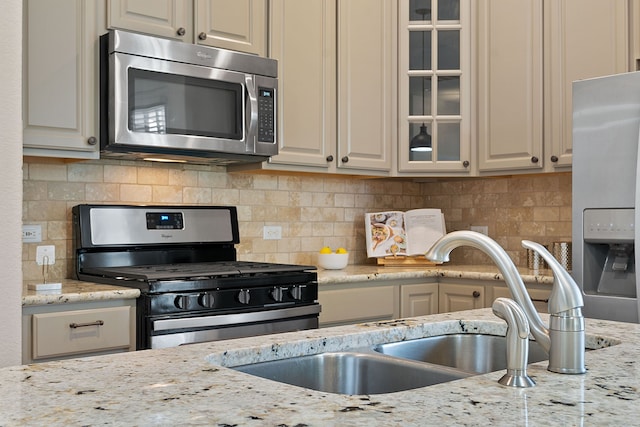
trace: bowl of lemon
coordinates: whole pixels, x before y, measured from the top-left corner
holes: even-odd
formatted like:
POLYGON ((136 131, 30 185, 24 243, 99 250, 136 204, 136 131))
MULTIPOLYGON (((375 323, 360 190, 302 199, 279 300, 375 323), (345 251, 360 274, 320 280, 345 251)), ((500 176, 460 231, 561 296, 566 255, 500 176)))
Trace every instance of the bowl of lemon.
POLYGON ((347 267, 349 255, 345 248, 340 247, 334 252, 330 247, 326 246, 321 249, 318 255, 318 264, 322 269, 337 270, 347 267))

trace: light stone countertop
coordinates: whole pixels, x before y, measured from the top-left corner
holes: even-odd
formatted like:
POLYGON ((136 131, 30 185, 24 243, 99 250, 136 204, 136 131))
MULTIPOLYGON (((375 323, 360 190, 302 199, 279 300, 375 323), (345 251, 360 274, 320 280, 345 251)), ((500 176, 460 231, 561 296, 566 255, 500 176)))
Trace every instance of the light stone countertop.
POLYGON ((487 309, 248 338, 205 343, 167 349, 142 351, 4 368, 0 369, 0 426, 146 425, 287 426, 359 426, 528 425, 635 425, 640 415, 640 368, 637 361, 640 350, 640 325, 587 319, 587 347, 613 346, 586 353, 587 374, 582 375, 563 375, 547 372, 545 361, 530 366, 529 373, 538 384, 531 389, 515 389, 497 384, 504 372, 497 372, 433 386, 395 393, 364 396, 348 396, 308 390, 255 377, 224 367, 286 357, 330 351, 446 333, 504 333, 507 326, 487 309))
MULTIPOLYGON (((422 267, 406 267, 367 265, 351 265, 341 270, 332 270, 318 269, 318 285, 380 280, 414 279, 440 277, 479 280, 504 280, 496 266, 486 265, 458 265, 442 264, 442 265, 422 267)), ((537 270, 531 270, 524 268, 518 268, 520 275, 525 283, 553 284, 553 276, 550 270, 545 269, 537 270)))
POLYGON ((23 286, 22 306, 32 306, 56 304, 64 304, 82 302, 99 301, 119 299, 135 299, 139 297, 140 293, 140 289, 100 284, 67 279, 62 281, 62 286, 61 290, 45 291, 37 291, 29 289, 26 283, 23 286))
MULTIPOLYGON (((452 266, 444 264, 436 267, 383 267, 372 265, 349 266, 342 270, 318 270, 318 280, 319 286, 352 282, 429 278, 442 277, 483 280, 503 280, 496 267, 483 265, 452 266)), ((118 299, 135 299, 141 294, 137 288, 128 288, 67 279, 62 282, 62 289, 58 291, 41 291, 29 290, 25 282, 23 289, 22 306, 58 304, 118 299)), ((525 269, 519 269, 525 283, 540 283, 553 284, 553 278, 549 270, 540 270, 536 272, 525 269)))

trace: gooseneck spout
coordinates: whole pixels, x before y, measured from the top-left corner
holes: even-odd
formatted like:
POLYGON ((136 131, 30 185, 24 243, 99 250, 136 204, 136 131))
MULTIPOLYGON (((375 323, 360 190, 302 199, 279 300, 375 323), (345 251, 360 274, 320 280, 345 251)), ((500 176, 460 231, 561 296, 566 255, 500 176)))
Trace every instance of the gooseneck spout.
POLYGON ((515 301, 519 304, 528 320, 531 332, 535 339, 550 355, 549 369, 555 372, 566 373, 584 373, 584 320, 581 313, 582 300, 579 288, 567 273, 544 247, 533 242, 526 241, 522 244, 539 252, 552 268, 555 278, 549 305, 551 317, 551 329, 547 328, 537 312, 515 265, 504 249, 496 242, 484 234, 464 230, 449 233, 437 241, 426 254, 427 258, 435 262, 448 262, 450 251, 461 246, 471 246, 484 252, 493 260, 503 277, 515 301), (570 345, 565 345, 565 341, 571 341, 570 345))

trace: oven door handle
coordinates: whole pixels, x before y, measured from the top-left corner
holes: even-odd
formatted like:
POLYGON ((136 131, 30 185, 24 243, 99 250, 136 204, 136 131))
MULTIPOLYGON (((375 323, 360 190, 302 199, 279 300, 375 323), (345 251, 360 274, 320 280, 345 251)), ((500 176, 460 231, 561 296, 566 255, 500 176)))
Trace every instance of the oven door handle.
POLYGON ((296 317, 320 314, 321 308, 319 304, 314 304, 306 306, 281 309, 251 312, 184 318, 157 320, 152 322, 154 331, 163 331, 187 328, 200 328, 218 326, 238 325, 241 324, 286 319, 296 317))

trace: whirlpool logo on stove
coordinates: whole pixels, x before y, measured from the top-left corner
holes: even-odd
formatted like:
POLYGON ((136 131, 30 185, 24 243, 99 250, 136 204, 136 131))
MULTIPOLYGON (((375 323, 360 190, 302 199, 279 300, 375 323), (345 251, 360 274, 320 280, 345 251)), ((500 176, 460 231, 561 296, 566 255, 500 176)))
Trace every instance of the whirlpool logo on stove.
POLYGON ((166 234, 162 233, 161 236, 163 238, 168 239, 172 239, 174 236, 170 234, 166 234))

